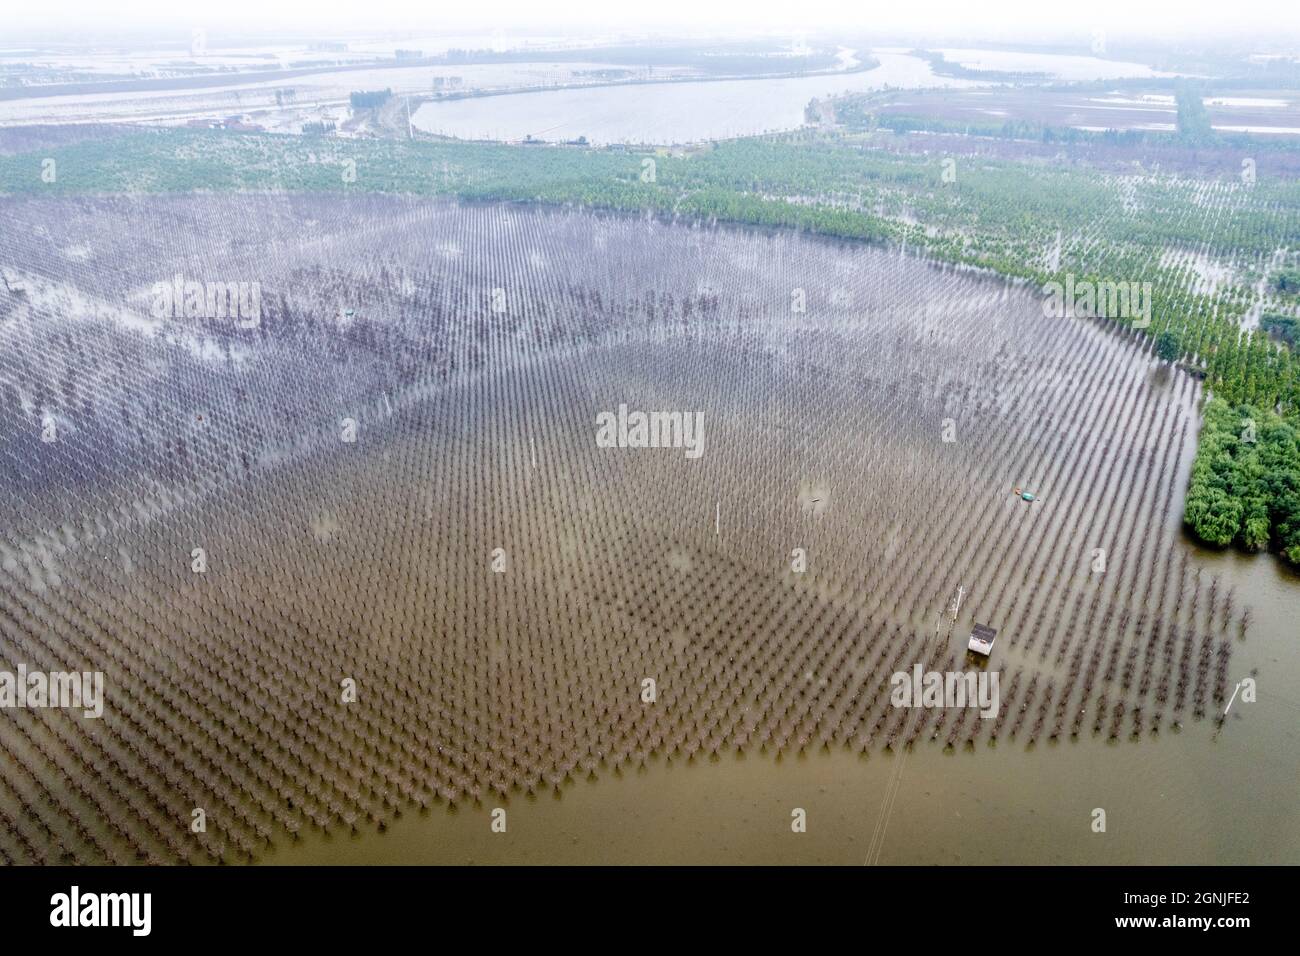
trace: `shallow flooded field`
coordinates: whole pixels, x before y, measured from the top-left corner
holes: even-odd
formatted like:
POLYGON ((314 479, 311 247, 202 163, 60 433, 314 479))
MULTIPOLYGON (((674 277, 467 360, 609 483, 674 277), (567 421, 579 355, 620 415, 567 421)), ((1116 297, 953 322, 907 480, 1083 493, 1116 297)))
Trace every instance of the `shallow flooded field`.
MULTIPOLYGON (((262 860, 274 864, 544 864, 559 863, 924 865, 1021 863, 1143 865, 1294 863, 1300 854, 1300 820, 1280 780, 1296 768, 1293 760, 1270 760, 1230 743, 1207 746, 1185 733, 1154 741, 1111 743, 1091 739, 1029 748, 1018 746, 951 752, 926 743, 902 755, 886 752, 863 757, 844 750, 783 757, 749 753, 690 763, 655 759, 642 769, 567 783, 560 792, 402 815, 383 832, 367 829, 355 834, 308 834, 296 842, 281 840, 262 860), (1243 802, 1243 777, 1267 781, 1261 803, 1243 802), (508 811, 507 833, 492 833, 490 811, 499 805, 508 811), (1108 810, 1108 832, 1093 833, 1090 822, 1096 806, 1108 810), (790 832, 791 809, 808 811, 807 833, 790 832)), ((1294 734, 1278 742, 1294 749, 1294 734)))
POLYGON ((11 860, 414 861, 1295 862, 1300 837, 1293 792, 1300 679, 1291 649, 1300 591, 1270 558, 1205 554, 1182 539, 1179 518, 1197 424, 1198 383, 1156 361, 1137 340, 1091 320, 1046 318, 1034 291, 862 245, 565 211, 394 200, 251 196, 7 202, 0 315, 4 511, 0 518, 0 660, 106 673, 105 717, 88 721, 60 710, 16 711, 0 742, 14 771, 0 791, 0 847, 11 860), (986 672, 1002 679, 997 709, 894 707, 892 673, 979 669, 964 647, 975 622, 999 629, 986 672), (176 278, 259 284, 257 322, 159 312, 155 288, 176 278), (671 447, 605 447, 599 416, 627 410, 698 416, 699 428, 671 447), (1234 700, 1239 680, 1255 675, 1259 701, 1234 700), (507 808, 507 833, 490 831, 493 808, 507 808), (790 832, 793 809, 807 811, 807 833, 790 832), (1107 833, 1091 832, 1094 809, 1108 811, 1107 833))

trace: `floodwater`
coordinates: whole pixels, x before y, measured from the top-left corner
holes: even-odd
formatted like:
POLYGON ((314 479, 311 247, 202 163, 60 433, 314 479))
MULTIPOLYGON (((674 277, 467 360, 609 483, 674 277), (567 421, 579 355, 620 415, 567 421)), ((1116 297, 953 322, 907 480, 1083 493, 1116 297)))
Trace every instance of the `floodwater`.
MULTIPOLYGON (((1300 667, 1295 650, 1300 607, 1300 578, 1271 556, 1207 551, 1175 533, 1174 546, 1191 554, 1193 566, 1233 587, 1255 616, 1248 639, 1236 643, 1231 681, 1254 674, 1259 686, 1257 702, 1232 701, 1226 725, 1216 731, 1204 721, 1142 737, 1110 741, 1095 733, 1034 744, 1012 739, 955 748, 928 739, 898 750, 815 749, 795 755, 753 751, 692 759, 652 757, 644 767, 601 771, 600 778, 570 779, 554 791, 404 813, 383 832, 364 826, 351 834, 306 832, 296 840, 281 836, 259 862, 266 864, 819 864, 852 865, 1014 864, 1294 864, 1300 861, 1300 805, 1294 793, 1300 774, 1300 667), (790 827, 794 808, 806 810, 807 831, 796 835, 790 827), (506 833, 492 832, 492 811, 506 810, 506 833), (1093 832, 1096 808, 1106 810, 1106 832, 1093 832)), ((1189 446, 1181 457, 1179 487, 1183 487, 1193 454, 1189 446)), ((1172 530, 1183 505, 1180 493, 1170 524, 1172 530)))
POLYGON ((804 109, 813 98, 884 88, 963 87, 973 85, 970 81, 935 76, 926 61, 904 54, 879 53, 880 67, 865 72, 790 78, 624 85, 589 89, 561 90, 426 103, 411 117, 415 126, 424 131, 466 139, 522 140, 528 136, 549 141, 572 140, 584 135, 591 143, 686 143, 792 129, 804 124, 804 109))
MULTIPOLYGON (((314 831, 291 845, 282 839, 261 861, 270 864, 501 864, 630 863, 749 864, 1294 864, 1300 857, 1300 826, 1294 801, 1295 760, 1267 760, 1242 738, 1270 719, 1296 720, 1297 710, 1265 700, 1261 701, 1218 742, 1203 741, 1201 728, 1163 739, 1109 744, 1099 740, 948 751, 928 742, 909 752, 858 755, 841 750, 788 757, 753 754, 687 763, 653 759, 646 768, 567 784, 560 793, 517 797, 501 804, 507 811, 507 833, 492 833, 490 813, 497 803, 406 813, 384 833, 326 836, 314 831), (808 832, 796 835, 790 828, 792 808, 807 810, 808 832), (1092 832, 1092 811, 1099 807, 1107 811, 1107 832, 1092 832)), ((1295 751, 1294 731, 1282 741, 1295 751)))
POLYGON ((938 50, 948 61, 970 69, 992 71, 1044 73, 1059 80, 1070 82, 1077 81, 1083 82, 1102 79, 1162 77, 1176 75, 1157 71, 1143 64, 1109 59, 1093 56, 978 49, 945 49, 938 50))
POLYGON ((284 80, 250 80, 234 74, 227 85, 186 89, 179 80, 176 88, 166 89, 50 95, 0 101, 0 125, 43 123, 126 122, 182 122, 195 118, 250 114, 261 125, 273 125, 270 118, 285 112, 301 119, 325 106, 346 106, 353 90, 391 89, 396 96, 429 95, 435 78, 457 77, 465 88, 511 87, 573 82, 581 77, 581 71, 616 68, 607 63, 537 62, 416 67, 382 67, 313 73, 284 80), (294 91, 295 99, 283 109, 275 97, 286 88, 294 91))
MULTIPOLYGON (((1300 662, 1295 651, 1300 607, 1300 578, 1272 556, 1212 551, 1197 546, 1179 531, 1182 495, 1195 448, 1184 446, 1167 535, 1206 577, 1217 575, 1253 613, 1249 637, 1235 640, 1231 684, 1251 675, 1258 683, 1258 701, 1232 700, 1225 725, 1216 731, 1206 720, 1116 741, 1094 733, 1028 744, 1021 737, 952 748, 926 738, 909 747, 858 753, 837 746, 784 755, 753 751, 684 759, 655 755, 641 768, 601 769, 599 779, 576 776, 552 791, 405 812, 383 832, 364 826, 351 834, 310 831, 293 840, 281 836, 259 862, 266 864, 765 864, 902 865, 966 864, 1294 864, 1300 861, 1300 805, 1294 793, 1300 774, 1300 662), (807 811, 807 831, 796 835, 790 826, 794 809, 807 811), (492 831, 492 812, 506 810, 506 833, 492 831), (1106 832, 1093 832, 1094 809, 1106 810, 1106 832)), ((1165 388, 1164 374, 1154 374, 1152 385, 1165 388)))
MULTIPOLYGON (((1047 318, 1037 297, 969 270, 942 268, 888 250, 759 230, 697 228, 637 218, 374 197, 196 197, 10 202, 2 260, 29 291, 3 294, 4 336, 30 356, 3 384, 73 424, 58 454, 12 458, 0 609, 20 625, 2 634, 9 663, 35 655, 105 672, 114 696, 94 736, 67 714, 18 713, 6 738, 21 785, 0 793, 0 808, 14 821, 49 820, 61 846, 85 861, 260 859, 266 862, 1298 862, 1299 580, 1272 558, 1197 550, 1179 529, 1200 388, 1092 320, 1047 318), (177 319, 162 336, 124 322, 159 274, 255 276, 269 294, 261 334, 224 333, 224 360, 190 348, 197 329, 177 319), (997 625, 1003 731, 966 711, 899 713, 887 695, 889 673, 917 662, 957 669, 974 620, 997 625), (698 461, 671 449, 610 449, 593 440, 593 415, 620 405, 705 413, 707 440, 698 461), (55 780, 73 752, 104 768, 51 805, 36 783, 55 780), (957 625, 940 638, 936 621, 958 584, 966 590, 957 625), (189 248, 172 238, 189 222, 212 222, 211 243, 189 248), (228 241, 255 210, 263 227, 257 245, 228 241), (73 403, 40 386, 67 378, 89 399, 73 403), (209 811, 205 837, 187 830, 194 806, 209 811), (175 752, 192 754, 193 773, 167 773, 175 752), (198 542, 213 559, 202 575, 188 561, 198 542), (659 679, 653 708, 637 692, 647 674, 659 679), (335 432, 342 414, 360 425, 356 443, 335 432), (1104 575, 1088 570, 1096 546, 1111 554, 1104 575), (785 563, 794 546, 807 549, 806 574, 785 563), (358 698, 339 700, 340 677, 357 678, 358 698), (1024 482, 1041 497, 1031 507, 1009 492, 1024 482), (1258 700, 1234 692, 1246 676, 1258 681, 1258 700), (122 227, 147 215, 159 227, 145 234, 122 227), (489 826, 498 804, 508 812, 504 835, 489 826), (807 833, 790 832, 795 809, 807 812, 807 833), (504 313, 485 294, 508 289, 504 313)), ((15 447, 41 422, 19 405, 2 422, 15 447)), ((4 852, 26 861, 50 839, 33 826, 4 852)))
MULTIPOLYGON (((803 124, 803 110, 812 98, 883 89, 967 88, 986 82, 935 75, 928 63, 897 47, 869 51, 881 64, 873 70, 848 75, 675 84, 651 84, 584 90, 567 90, 424 104, 412 118, 418 129, 459 138, 521 140, 528 136, 549 141, 570 140, 583 136, 595 144, 622 143, 667 144, 703 141, 792 129, 803 124)), ((950 60, 981 69, 1043 72, 1062 80, 1162 76, 1144 65, 1082 56, 1013 53, 998 51, 944 50, 950 60)))

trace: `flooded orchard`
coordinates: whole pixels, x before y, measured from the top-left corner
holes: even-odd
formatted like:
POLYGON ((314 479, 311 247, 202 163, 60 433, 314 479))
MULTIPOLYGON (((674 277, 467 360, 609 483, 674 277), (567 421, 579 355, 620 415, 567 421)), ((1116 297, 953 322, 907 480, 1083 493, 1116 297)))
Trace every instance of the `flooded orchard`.
POLYGON ((0 657, 10 666, 105 673, 105 713, 96 721, 59 709, 14 710, 1 743, 10 769, 0 790, 0 849, 10 861, 506 862, 733 860, 737 862, 1283 862, 1300 850, 1294 790, 1300 673, 1288 657, 1300 592, 1274 561, 1199 551, 1183 539, 1179 517, 1198 424, 1199 382, 1157 361, 1142 338, 1095 320, 1045 318, 1038 292, 880 249, 801 236, 576 212, 393 199, 251 196, 6 201, 0 298, 0 463, 8 489, 0 519, 0 657), (914 669, 998 674, 997 709, 895 707, 891 676, 914 669), (599 441, 601 415, 698 415, 694 445, 599 441), (190 283, 257 286, 257 315, 215 315, 190 283), (998 630, 987 664, 965 652, 974 623, 998 630), (171 284, 189 308, 158 309, 159 289, 171 284), (1240 680, 1254 676, 1258 701, 1236 699, 1240 680), (791 842, 794 810, 806 813, 807 832, 791 842), (506 833, 490 829, 496 807, 508 811, 506 833))

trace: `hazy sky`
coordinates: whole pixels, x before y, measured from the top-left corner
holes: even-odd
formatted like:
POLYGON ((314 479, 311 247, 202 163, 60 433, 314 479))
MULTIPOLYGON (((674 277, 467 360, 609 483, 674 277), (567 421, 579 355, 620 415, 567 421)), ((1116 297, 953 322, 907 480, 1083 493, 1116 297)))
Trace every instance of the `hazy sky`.
POLYGON ((737 33, 814 31, 835 27, 855 27, 876 33, 907 30, 938 35, 1003 36, 1048 34, 1089 36, 1098 29, 1112 36, 1155 41, 1198 33, 1270 36, 1300 33, 1300 0, 1263 0, 1238 4, 1217 0, 920 0, 908 3, 895 0, 549 0, 474 0, 457 4, 425 0, 179 0, 54 0, 50 4, 5 3, 0 11, 0 47, 5 46, 3 30, 37 29, 50 35, 90 28, 115 32, 141 27, 257 31, 273 28, 313 34, 343 29, 375 31, 396 29, 533 31, 550 28, 629 31, 718 30, 737 33))

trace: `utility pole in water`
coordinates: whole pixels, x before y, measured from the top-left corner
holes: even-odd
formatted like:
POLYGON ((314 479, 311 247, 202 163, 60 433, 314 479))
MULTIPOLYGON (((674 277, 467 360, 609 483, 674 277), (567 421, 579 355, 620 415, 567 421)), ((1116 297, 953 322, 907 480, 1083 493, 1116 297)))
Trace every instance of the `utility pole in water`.
POLYGON ((949 629, 949 636, 951 636, 953 627, 958 617, 960 607, 964 594, 964 585, 959 585, 951 607, 951 621, 949 629))

